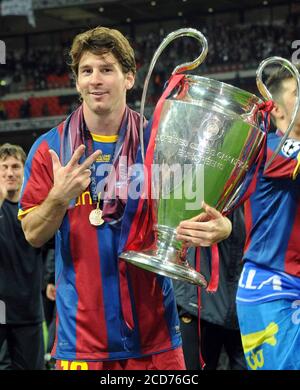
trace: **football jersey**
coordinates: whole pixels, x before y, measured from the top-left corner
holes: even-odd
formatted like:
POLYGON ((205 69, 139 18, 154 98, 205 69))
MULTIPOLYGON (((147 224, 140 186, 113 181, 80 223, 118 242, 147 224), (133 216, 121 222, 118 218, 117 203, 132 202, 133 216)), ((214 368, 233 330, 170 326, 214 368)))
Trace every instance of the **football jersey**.
MULTIPOLYGON (((299 140, 287 139, 275 159, 265 171, 260 170, 256 189, 245 206, 245 215, 247 236, 246 249, 244 256, 245 263, 239 282, 236 299, 238 317, 245 357, 249 369, 300 369, 297 361, 299 341, 299 322, 297 316, 300 293, 300 242, 299 238, 300 218, 299 204, 300 186, 298 174, 298 157, 300 149, 299 140)), ((270 158, 281 139, 281 133, 268 134, 266 162, 270 158)))
POLYGON ((287 273, 264 267, 248 261, 245 264, 239 280, 238 291, 236 299, 237 302, 242 304, 251 304, 255 305, 263 302, 267 302, 280 299, 286 299, 291 301, 300 299, 300 278, 287 273))
MULTIPOLYGON (((284 144, 279 154, 265 171, 261 167, 258 179, 256 189, 245 205, 245 217, 247 236, 245 249, 244 260, 272 269, 300 277, 300 176, 296 174, 298 170, 297 161, 297 157, 300 151, 300 142, 292 139, 287 139, 284 144)), ((268 134, 267 147, 267 160, 269 159, 278 145, 281 139, 280 132, 268 134)))
MULTIPOLYGON (((168 278, 146 271, 120 260, 118 256, 125 244, 124 233, 130 230, 130 217, 125 217, 128 208, 125 207, 124 218, 117 223, 105 223, 100 226, 92 226, 89 221, 89 214, 96 207, 87 188, 68 209, 56 234, 55 256, 56 260, 56 293, 57 315, 56 340, 53 350, 54 357, 58 359, 75 360, 95 360, 135 358, 176 348, 181 344, 177 311, 171 283, 168 278)), ((59 155, 61 145, 62 125, 44 134, 34 143, 25 165, 25 177, 21 197, 19 214, 20 218, 44 201, 53 185, 52 161, 48 150, 52 149, 59 155)), ((106 140, 94 137, 94 148, 100 148, 102 152, 96 163, 97 167, 112 160, 117 140, 106 140)), ((141 156, 138 152, 136 163, 141 161, 141 156)))
POLYGON ((112 168, 112 163, 114 156, 115 149, 118 138, 118 136, 109 136, 97 135, 92 133, 91 135, 93 140, 93 149, 102 151, 98 157, 95 163, 95 177, 97 181, 96 188, 97 186, 97 193, 105 191, 105 187, 107 183, 106 177, 107 178, 112 168))

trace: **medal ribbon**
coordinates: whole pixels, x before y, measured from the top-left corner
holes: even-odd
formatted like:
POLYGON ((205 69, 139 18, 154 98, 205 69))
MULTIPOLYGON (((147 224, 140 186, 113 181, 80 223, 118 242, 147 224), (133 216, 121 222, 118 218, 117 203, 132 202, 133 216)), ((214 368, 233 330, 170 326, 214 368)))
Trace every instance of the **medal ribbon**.
MULTIPOLYGON (((117 159, 119 158, 120 154, 124 141, 127 128, 127 115, 124 117, 118 135, 118 140, 116 145, 114 151, 111 161, 112 166, 117 166, 117 159)), ((97 184, 96 169, 96 161, 90 166, 91 172, 91 181, 89 187, 90 194, 92 199, 92 202, 97 204, 98 202, 97 184)), ((84 122, 83 127, 83 137, 84 143, 86 147, 86 153, 85 158, 91 155, 94 151, 94 143, 90 132, 84 122)), ((110 181, 110 173, 106 179, 108 184, 110 181)), ((112 185, 116 185, 113 182, 112 185)), ((100 201, 99 204, 100 207, 100 201)))

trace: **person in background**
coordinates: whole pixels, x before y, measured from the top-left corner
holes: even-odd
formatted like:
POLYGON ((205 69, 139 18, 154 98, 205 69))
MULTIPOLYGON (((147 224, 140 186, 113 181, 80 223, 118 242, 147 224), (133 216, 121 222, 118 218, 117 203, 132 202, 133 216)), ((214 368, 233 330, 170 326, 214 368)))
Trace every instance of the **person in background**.
POLYGON ((55 364, 55 360, 51 356, 51 351, 53 347, 55 339, 56 306, 55 301, 56 296, 55 287, 55 255, 54 244, 51 239, 50 243, 50 247, 45 254, 44 262, 43 293, 43 304, 44 308, 45 318, 47 329, 47 342, 45 354, 45 361, 46 369, 54 369, 55 364))
MULTIPOLYGON (((229 216, 232 223, 232 232, 230 237, 218 244, 220 260, 219 268, 219 285, 216 293, 210 293, 201 288, 201 298, 200 321, 201 327, 199 344, 198 311, 198 297, 197 286, 184 282, 174 281, 174 286, 180 321, 180 326, 183 342, 183 348, 187 370, 201 370, 200 349, 205 370, 215 370, 219 368, 225 369, 240 370, 246 369, 246 366, 236 312, 236 305, 235 301, 238 282, 242 267, 242 259, 245 236, 243 209, 241 206, 229 216), (225 366, 220 361, 221 356, 227 357, 225 366), (221 355, 223 351, 226 355, 221 355)), ((200 257, 200 270, 207 280, 210 280, 211 248, 201 248, 200 257)), ((188 254, 188 261, 195 269, 195 249, 190 248, 188 254)))
MULTIPOLYGON (((245 252, 243 257, 244 265, 240 279, 237 294, 237 310, 244 352, 248 368, 254 370, 283 370, 300 369, 299 349, 300 341, 299 313, 300 291, 300 242, 299 238, 300 216, 300 179, 299 175, 300 129, 300 119, 298 114, 294 127, 279 153, 268 167, 261 168, 255 191, 245 205, 245 217, 247 234, 245 252)), ((297 93, 296 79, 283 67, 271 75, 266 84, 275 103, 272 113, 272 117, 277 127, 277 131, 268 135, 266 162, 267 163, 287 130, 291 119, 297 93)))
POLYGON ((44 348, 42 324, 43 318, 41 290, 42 284, 42 266, 41 251, 31 246, 26 240, 19 221, 17 217, 18 213, 18 206, 23 178, 26 155, 23 149, 19 146, 6 143, 0 146, 0 350, 5 341, 9 355, 11 369, 44 369, 44 348))

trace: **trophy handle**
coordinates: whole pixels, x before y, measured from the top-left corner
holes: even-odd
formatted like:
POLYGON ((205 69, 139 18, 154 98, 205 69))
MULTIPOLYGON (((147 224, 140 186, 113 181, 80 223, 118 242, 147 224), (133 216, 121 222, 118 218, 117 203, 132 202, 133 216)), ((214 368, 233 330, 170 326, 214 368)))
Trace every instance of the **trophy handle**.
POLYGON ((147 75, 145 81, 142 94, 140 114, 140 124, 139 133, 140 137, 141 151, 143 162, 145 157, 143 132, 144 122, 143 118, 144 116, 144 109, 146 97, 147 92, 149 83, 153 70, 158 58, 166 47, 174 40, 178 38, 186 36, 194 38, 198 40, 202 45, 202 50, 199 56, 195 60, 191 62, 187 62, 177 66, 173 71, 171 75, 178 73, 188 70, 191 70, 197 67, 203 62, 206 57, 208 49, 207 41, 203 34, 199 31, 195 29, 191 28, 183 28, 175 31, 167 35, 165 39, 161 43, 155 52, 151 61, 147 75))
POLYGON ((295 105, 290 123, 287 130, 283 136, 281 141, 274 152, 269 160, 266 164, 265 169, 267 169, 277 155, 281 149, 285 141, 288 137, 291 131, 294 126, 297 114, 299 109, 300 103, 300 78, 299 73, 296 67, 291 62, 284 58, 275 56, 266 59, 261 62, 257 70, 256 75, 256 81, 258 89, 261 94, 263 98, 267 100, 272 99, 272 97, 266 86, 262 80, 262 73, 267 66, 274 63, 279 63, 289 71, 295 77, 297 84, 297 94, 296 98, 295 105))

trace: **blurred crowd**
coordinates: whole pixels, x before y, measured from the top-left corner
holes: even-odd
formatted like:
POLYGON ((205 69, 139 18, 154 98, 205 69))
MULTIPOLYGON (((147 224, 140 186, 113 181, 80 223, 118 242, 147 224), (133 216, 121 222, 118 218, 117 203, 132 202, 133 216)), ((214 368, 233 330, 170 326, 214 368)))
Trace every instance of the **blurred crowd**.
MULTIPOLYGON (((290 58, 293 50, 292 43, 299 34, 299 27, 295 24, 251 25, 243 24, 233 25, 214 23, 213 25, 199 26, 199 30, 204 34, 208 41, 208 57, 196 72, 200 74, 214 73, 252 69, 256 69, 259 62, 269 56, 274 55, 290 58)), ((10 93, 31 91, 58 90, 74 88, 75 83, 68 66, 68 54, 66 48, 70 43, 66 42, 56 47, 49 46, 39 47, 30 46, 29 50, 22 49, 8 50, 7 57, 7 67, 0 67, 0 78, 5 80, 5 92, 10 93)), ((67 98, 59 96, 48 98, 13 99, 0 101, 0 119, 9 119, 61 115, 65 115, 72 111, 77 103, 76 91, 67 98)), ((148 93, 148 104, 155 103, 160 95, 163 86, 174 68, 179 64, 196 58, 199 54, 199 44, 196 40, 189 38, 175 40, 165 49, 154 70, 148 93)), ((139 107, 144 82, 152 56, 159 45, 168 32, 161 28, 146 35, 140 35, 131 40, 136 51, 138 72, 135 86, 128 96, 128 102, 135 108, 139 107)))

